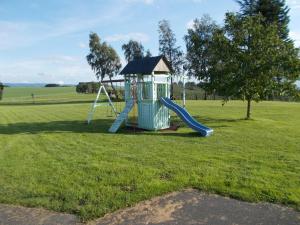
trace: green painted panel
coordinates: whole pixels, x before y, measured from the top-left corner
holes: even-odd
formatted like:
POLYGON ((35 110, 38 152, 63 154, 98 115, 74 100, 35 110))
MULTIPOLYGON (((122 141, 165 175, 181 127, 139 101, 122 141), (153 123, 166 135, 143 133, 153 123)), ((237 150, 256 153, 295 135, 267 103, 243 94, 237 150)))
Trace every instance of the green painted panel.
POLYGON ((156 130, 168 128, 170 124, 169 121, 169 110, 158 101, 150 102, 145 101, 138 103, 138 124, 139 128, 150 130, 156 130))
MULTIPOLYGON (((170 115, 169 111, 165 106, 160 103, 160 97, 169 97, 169 85, 166 83, 154 83, 151 81, 146 82, 138 82, 137 86, 138 112, 138 127, 143 129, 152 130, 156 130, 168 128, 170 125, 170 115)), ((131 84, 126 82, 125 87, 125 96, 127 101, 132 98, 131 89, 131 84)))

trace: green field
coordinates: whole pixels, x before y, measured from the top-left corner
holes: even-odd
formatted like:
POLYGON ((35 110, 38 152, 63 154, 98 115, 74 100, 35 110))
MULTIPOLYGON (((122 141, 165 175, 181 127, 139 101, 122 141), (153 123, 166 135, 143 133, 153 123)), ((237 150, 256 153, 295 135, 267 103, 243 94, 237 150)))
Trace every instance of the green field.
POLYGON ((107 117, 106 108, 99 108, 92 124, 86 125, 86 116, 94 95, 77 95, 72 88, 30 90, 25 93, 21 89, 7 88, 5 98, 0 104, 0 138, 1 142, 0 157, 0 202, 36 207, 43 207, 54 210, 74 213, 84 220, 100 217, 107 213, 165 193, 189 187, 249 201, 263 201, 289 205, 300 210, 300 103, 268 102, 253 104, 253 119, 246 121, 242 119, 245 114, 245 103, 240 101, 231 101, 222 108, 221 101, 187 101, 187 107, 189 112, 206 125, 214 129, 213 136, 206 138, 200 137, 182 123, 173 115, 172 120, 181 124, 181 128, 176 132, 142 132, 134 133, 123 129, 120 133, 110 134, 106 132, 115 118, 107 117), (30 94, 33 90, 36 94, 36 101, 33 105, 30 94))
POLYGON ((30 105, 34 103, 37 104, 49 104, 54 103, 52 104, 74 103, 85 103, 90 102, 94 99, 96 95, 76 94, 75 87, 58 87, 46 88, 42 87, 38 88, 34 87, 10 87, 4 89, 3 99, 0 104, 5 105, 30 105), (32 98, 32 94, 34 94, 34 99, 32 98))

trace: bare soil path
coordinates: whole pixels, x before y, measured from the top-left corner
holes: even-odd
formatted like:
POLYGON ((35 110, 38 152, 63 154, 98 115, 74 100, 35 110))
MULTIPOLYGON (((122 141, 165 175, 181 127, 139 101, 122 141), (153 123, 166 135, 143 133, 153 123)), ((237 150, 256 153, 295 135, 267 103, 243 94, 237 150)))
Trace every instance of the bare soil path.
MULTIPOLYGON (((108 225, 157 224, 177 224, 222 225, 300 225, 300 213, 289 208, 267 203, 262 203, 254 204, 214 195, 202 193, 192 189, 187 191, 173 193, 147 201, 142 202, 131 208, 123 209, 88 223, 88 225, 108 225)), ((11 225, 61 225, 81 225, 79 219, 74 215, 51 212, 47 210, 0 204, 0 224, 11 225)))

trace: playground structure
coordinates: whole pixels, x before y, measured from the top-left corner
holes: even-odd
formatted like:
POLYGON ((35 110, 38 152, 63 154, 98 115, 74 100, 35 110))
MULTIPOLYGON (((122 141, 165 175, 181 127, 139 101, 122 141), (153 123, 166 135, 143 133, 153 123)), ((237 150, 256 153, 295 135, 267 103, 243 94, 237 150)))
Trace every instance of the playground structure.
POLYGON ((120 74, 125 76, 124 77, 125 99, 125 107, 122 112, 118 113, 105 88, 102 81, 98 94, 88 118, 88 123, 90 123, 96 107, 98 106, 97 102, 103 90, 108 99, 108 103, 116 115, 116 119, 109 129, 109 132, 116 133, 125 121, 126 126, 141 129, 155 131, 170 128, 170 110, 174 111, 188 126, 198 132, 203 136, 208 136, 212 134, 213 130, 204 126, 195 120, 185 109, 185 93, 183 90, 183 102, 184 108, 175 103, 170 99, 171 73, 172 70, 168 62, 164 56, 158 56, 156 57, 148 57, 141 59, 132 61, 127 64, 120 74))
POLYGON ((102 81, 100 82, 100 86, 95 100, 92 105, 90 112, 88 113, 88 117, 87 121, 89 125, 90 124, 93 118, 93 116, 97 107, 104 106, 104 105, 109 106, 107 109, 108 112, 110 107, 111 114, 112 112, 116 117, 119 113, 117 109, 119 107, 116 107, 111 99, 112 95, 111 94, 115 95, 115 97, 118 101, 118 93, 110 93, 106 90, 105 85, 105 84, 110 83, 120 83, 124 82, 124 79, 119 79, 121 80, 112 80, 102 81), (109 102, 101 102, 101 97, 102 91, 106 97, 108 101, 109 102))

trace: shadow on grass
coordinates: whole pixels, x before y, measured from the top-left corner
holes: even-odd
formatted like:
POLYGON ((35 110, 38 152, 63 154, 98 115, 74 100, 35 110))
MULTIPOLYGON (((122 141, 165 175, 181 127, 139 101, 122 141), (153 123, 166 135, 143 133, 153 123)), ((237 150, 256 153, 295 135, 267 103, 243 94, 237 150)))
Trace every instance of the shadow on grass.
POLYGON ((17 123, 5 125, 0 125, 0 134, 27 134, 50 133, 70 132, 77 133, 106 133, 110 126, 113 122, 113 118, 111 119, 104 119, 94 120, 92 124, 88 125, 86 121, 60 121, 42 122, 22 123, 17 123))
POLYGON ((93 102, 93 100, 79 100, 77 101, 60 101, 62 102, 56 101, 52 101, 38 102, 32 103, 34 102, 4 102, 0 103, 0 106, 33 106, 52 105, 70 104, 79 104, 88 103, 92 104, 93 102))
MULTIPOLYGON (((0 125, 0 134, 5 134, 9 135, 18 134, 28 134, 51 133, 70 133, 68 132, 75 133, 105 133, 109 134, 108 130, 115 119, 113 118, 109 119, 103 119, 93 120, 92 124, 88 125, 86 121, 58 121, 44 122, 22 123, 17 123, 6 125, 0 125)), ((152 132, 139 130, 130 130, 125 128, 121 128, 119 134, 133 134, 137 135, 141 134, 146 135, 170 135, 175 136, 177 133, 152 132)), ((185 135, 187 134, 182 134, 178 133, 178 135, 185 135)))
MULTIPOLYGON (((92 124, 88 125, 86 121, 58 121, 44 122, 22 123, 17 123, 6 125, 0 125, 0 134, 12 135, 17 134, 29 134, 52 133, 93 133, 110 134, 108 131, 115 118, 109 119, 103 119, 93 120, 92 124)), ((157 135, 162 136, 170 136, 193 137, 199 137, 199 133, 195 132, 187 132, 183 133, 176 131, 149 131, 137 129, 129 129, 123 126, 116 135, 146 135, 153 136, 157 135)))
MULTIPOLYGON (((110 118, 93 120, 92 124, 88 125, 86 121, 61 121, 39 122, 26 123, 24 122, 5 125, 0 124, 0 134, 27 134, 50 133, 69 133, 67 132, 76 133, 104 133, 109 134, 108 130, 116 118, 112 117, 110 118)), ((118 133, 124 135, 124 134, 129 135, 133 134, 136 135, 150 135, 171 136, 194 137, 199 137, 199 133, 194 131, 182 133, 178 131, 165 130, 156 132, 137 129, 129 129, 122 127, 118 133)), ((195 119, 204 125, 214 129, 215 128, 229 127, 229 123, 244 121, 244 119, 222 119, 208 118, 196 116, 195 119), (213 125, 215 124, 221 124, 219 125, 213 125)), ((176 116, 172 116, 171 120, 176 124, 179 124, 180 127, 188 127, 185 123, 176 116)))
MULTIPOLYGON (((90 103, 90 104, 94 103, 94 99, 89 99, 91 100, 74 100, 68 101, 60 100, 62 101, 57 100, 41 101, 31 102, 33 101, 29 101, 17 102, 19 101, 13 102, 15 101, 7 102, 0 102, 0 106, 33 106, 38 105, 36 106, 48 105, 52 105, 71 104, 77 104, 90 103)), ((113 100, 114 104, 115 103, 125 102, 123 100, 113 100)), ((101 99, 101 103, 108 103, 108 100, 106 99, 101 99)))
MULTIPOLYGON (((214 118, 199 116, 194 116, 193 118, 200 123, 205 126, 207 126, 214 129, 217 128, 231 127, 230 124, 231 123, 232 123, 244 121, 246 120, 242 118, 237 119, 219 118, 214 118)), ((173 123, 180 124, 180 126, 188 126, 179 118, 175 116, 173 116, 172 115, 171 120, 175 122, 173 123)))

